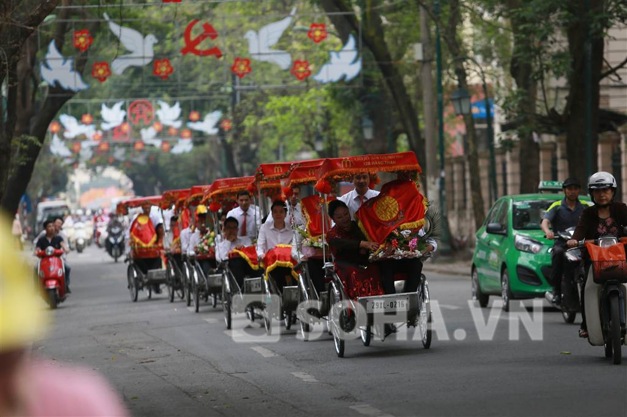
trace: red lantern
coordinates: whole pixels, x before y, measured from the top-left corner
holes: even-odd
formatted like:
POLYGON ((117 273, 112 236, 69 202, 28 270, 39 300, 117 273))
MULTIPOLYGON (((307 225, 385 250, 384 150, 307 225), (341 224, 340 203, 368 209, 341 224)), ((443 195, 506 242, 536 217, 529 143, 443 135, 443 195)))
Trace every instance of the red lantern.
POLYGON ((170 151, 171 147, 171 146, 170 142, 164 141, 161 144, 161 148, 164 153, 168 153, 170 151))
POLYGON ((88 113, 89 114, 83 114, 81 118, 81 122, 84 124, 88 125, 92 123, 93 123, 93 117, 92 115, 88 113))
POLYGON ((224 119, 220 124, 221 128, 226 132, 230 131, 232 128, 232 123, 230 119, 224 119))
POLYGON ((137 151, 142 151, 145 147, 145 146, 144 142, 140 140, 134 143, 134 149, 137 151))
POLYGON ((322 179, 318 180, 314 188, 319 192, 323 194, 329 194, 332 190, 331 184, 326 180, 325 179, 322 179))
POLYGON ((153 74, 162 79, 163 80, 167 80, 174 71, 174 69, 171 64, 170 60, 167 58, 162 59, 155 59, 153 66, 153 74))
POLYGON ((191 111, 189 115, 189 120, 193 122, 200 120, 200 113, 197 111, 191 111))
POLYGON ((287 198, 289 198, 293 196, 293 191, 291 187, 283 187, 282 190, 283 195, 287 198))
POLYGON ((162 131, 163 127, 162 123, 157 121, 158 122, 154 122, 153 125, 154 130, 159 133, 160 132, 162 131))
POLYGON ((308 32, 307 36, 316 44, 321 42, 327 38, 328 33, 326 29, 326 25, 323 23, 312 23, 308 32))
POLYGON ((88 29, 74 31, 73 38, 73 43, 75 48, 81 52, 85 52, 91 46, 93 42, 93 38, 90 33, 88 29))
POLYGON ((250 59, 244 58, 236 57, 232 66, 231 67, 231 71, 237 76, 241 79, 252 71, 250 59))
POLYGON ((209 206, 209 210, 213 212, 217 212, 219 211, 221 207, 220 203, 216 202, 211 202, 209 206))
POLYGON ((178 130, 177 129, 173 127, 169 127, 168 130, 168 135, 172 136, 176 136, 178 132, 178 130))
POLYGON ((54 121, 50 123, 49 128, 48 128, 51 133, 55 134, 59 132, 60 130, 60 123, 56 121, 54 121))
POLYGON ((95 62, 92 67, 92 76, 102 82, 106 81, 107 78, 112 75, 109 64, 106 62, 100 61, 102 62, 95 62))
POLYGON ((299 80, 301 81, 307 78, 311 75, 310 65, 307 60, 295 60, 292 68, 290 72, 299 80))

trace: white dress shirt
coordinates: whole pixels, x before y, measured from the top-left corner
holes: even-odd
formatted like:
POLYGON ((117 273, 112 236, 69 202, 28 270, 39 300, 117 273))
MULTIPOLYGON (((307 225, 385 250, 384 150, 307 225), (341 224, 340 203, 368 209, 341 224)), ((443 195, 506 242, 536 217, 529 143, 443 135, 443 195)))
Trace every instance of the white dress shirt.
POLYGON ((192 233, 191 227, 186 227, 188 228, 183 229, 180 234, 181 252, 183 254, 187 254, 188 252, 190 237, 192 233))
POLYGON ((216 246, 216 258, 217 262, 220 262, 228 260, 228 256, 230 252, 234 249, 238 247, 247 246, 252 246, 252 241, 246 236, 238 236, 235 241, 230 241, 223 238, 216 246))
MULTIPOLYGON (((350 215, 352 220, 355 220, 355 214, 360 208, 362 203, 357 192, 353 189, 347 193, 337 199, 345 203, 348 207, 350 215)), ((364 202, 379 195, 379 191, 369 189, 364 195, 365 199, 364 202)))
POLYGON ((290 229, 286 223, 285 228, 279 229, 275 227, 274 222, 266 222, 261 226, 257 244, 257 253, 259 258, 263 258, 267 251, 275 247, 280 244, 291 244, 293 236, 293 232, 291 228, 290 229))
MULTIPOLYGON (((254 205, 250 205, 246 213, 246 227, 247 229, 245 235, 252 239, 257 238, 257 229, 258 231, 261 224, 261 218, 260 211, 258 207, 254 205)), ((227 213, 227 218, 232 217, 237 218, 239 225, 238 235, 241 235, 243 225, 244 213, 240 207, 236 207, 227 213)))
MULTIPOLYGON (((191 232, 189 236, 189 240, 187 248, 187 252, 188 254, 195 253, 196 249, 196 248, 200 242, 203 235, 201 235, 200 229, 196 228, 193 232, 191 232)), ((207 229, 205 233, 209 233, 209 229, 208 231, 207 229)))
POLYGON ((292 204, 287 204, 287 209, 286 224, 291 227, 292 221, 292 217, 294 218, 293 221, 294 225, 298 226, 300 225, 304 225, 305 221, 303 216, 300 201, 294 206, 290 205, 292 204))

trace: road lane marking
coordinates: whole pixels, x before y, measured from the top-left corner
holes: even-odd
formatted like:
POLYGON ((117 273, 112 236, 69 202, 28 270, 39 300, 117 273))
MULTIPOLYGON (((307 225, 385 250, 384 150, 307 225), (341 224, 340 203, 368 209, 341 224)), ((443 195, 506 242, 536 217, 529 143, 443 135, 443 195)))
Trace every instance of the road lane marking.
POLYGON ((218 319, 212 318, 204 318, 202 319, 208 323, 217 323, 218 321, 218 319))
POLYGON ((264 358, 274 357, 278 355, 276 354, 270 350, 262 347, 260 346, 254 346, 250 348, 263 356, 264 358))
POLYGON ((439 304, 439 306, 441 309, 454 310, 458 310, 462 308, 462 307, 454 305, 443 304, 439 304))
POLYGON ((305 382, 312 382, 316 383, 319 382, 316 378, 311 375, 304 372, 292 372, 291 374, 305 382))
POLYGON ((385 413, 382 411, 367 404, 359 404, 348 407, 363 415, 379 417, 394 417, 393 415, 385 413))

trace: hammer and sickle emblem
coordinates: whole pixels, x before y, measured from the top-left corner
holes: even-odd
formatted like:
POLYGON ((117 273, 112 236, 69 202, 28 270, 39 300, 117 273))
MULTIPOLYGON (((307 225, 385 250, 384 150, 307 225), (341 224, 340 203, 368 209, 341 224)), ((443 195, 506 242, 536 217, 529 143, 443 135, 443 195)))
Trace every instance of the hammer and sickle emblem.
POLYGON ((217 32, 210 23, 203 23, 202 26, 203 32, 199 35, 195 37, 192 37, 192 29, 199 23, 199 19, 194 19, 186 27, 184 35, 185 47, 180 51, 184 55, 190 53, 199 56, 207 56, 214 55, 218 59, 222 57, 222 51, 216 46, 206 49, 198 49, 199 44, 208 38, 215 40, 218 36, 217 32))

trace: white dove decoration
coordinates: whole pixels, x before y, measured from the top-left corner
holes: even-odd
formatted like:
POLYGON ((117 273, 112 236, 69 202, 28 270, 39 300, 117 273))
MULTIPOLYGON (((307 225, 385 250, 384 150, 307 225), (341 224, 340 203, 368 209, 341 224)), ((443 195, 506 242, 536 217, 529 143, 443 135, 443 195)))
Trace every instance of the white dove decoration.
POLYGON ((173 154, 179 154, 191 152, 193 148, 193 144, 191 140, 187 140, 179 139, 176 145, 171 148, 170 152, 173 154))
POLYGON ((143 142, 147 145, 152 145, 158 148, 161 146, 162 140, 158 139, 156 139, 157 131, 151 126, 152 127, 144 128, 140 129, 140 135, 143 142))
POLYGON ((83 80, 81 74, 77 72, 73 69, 74 63, 74 58, 65 58, 58 50, 53 39, 49 45, 48 50, 44 61, 40 66, 41 76, 50 86, 57 85, 61 88, 75 92, 87 89, 89 86, 83 80))
POLYGON ((163 101, 159 100, 158 102, 159 108, 156 112, 156 114, 162 124, 173 127, 177 129, 181 127, 182 121, 178 120, 181 114, 180 102, 178 102, 173 106, 169 106, 169 104, 163 101))
POLYGON ((94 125, 87 125, 79 123, 75 117, 65 114, 59 115, 59 119, 65 130, 64 133, 64 138, 72 139, 77 137, 84 134, 87 138, 91 138, 95 130, 94 125))
POLYGON ((278 42, 284 32, 291 23, 297 8, 293 8, 288 16, 281 20, 267 25, 263 27, 257 32, 250 30, 245 34, 245 38, 248 40, 250 56, 256 60, 269 62, 277 64, 280 68, 284 70, 288 69, 291 63, 291 58, 290 54, 284 51, 269 49, 278 42))
POLYGON ((65 157, 70 157, 72 154, 69 149, 58 136, 57 134, 54 134, 51 141, 50 146, 50 152, 56 156, 65 157))
POLYGON ((356 42, 354 36, 350 34, 348 41, 340 51, 333 51, 329 53, 330 57, 330 61, 324 65, 316 75, 312 78, 321 83, 337 82, 343 78, 347 82, 351 80, 358 75, 362 68, 362 59, 358 55, 358 51, 356 48, 356 42))
POLYGON ((188 122, 187 125, 190 129, 203 132, 208 135, 217 134, 219 130, 216 126, 222 115, 222 111, 219 110, 206 114, 203 121, 192 122, 188 122))
POLYGON ((106 131, 110 130, 121 125, 124 120, 126 115, 126 111, 121 108, 124 103, 125 102, 121 101, 114 104, 112 108, 107 107, 104 103, 101 106, 101 117, 103 121, 101 124, 101 128, 106 131))
POLYGON ((153 34, 149 34, 145 37, 139 32, 133 29, 127 27, 123 27, 112 21, 105 12, 103 17, 107 20, 110 29, 120 42, 130 53, 125 55, 120 56, 112 61, 111 68, 114 74, 120 75, 128 68, 132 66, 144 66, 150 63, 154 56, 153 45, 159 41, 153 34))

